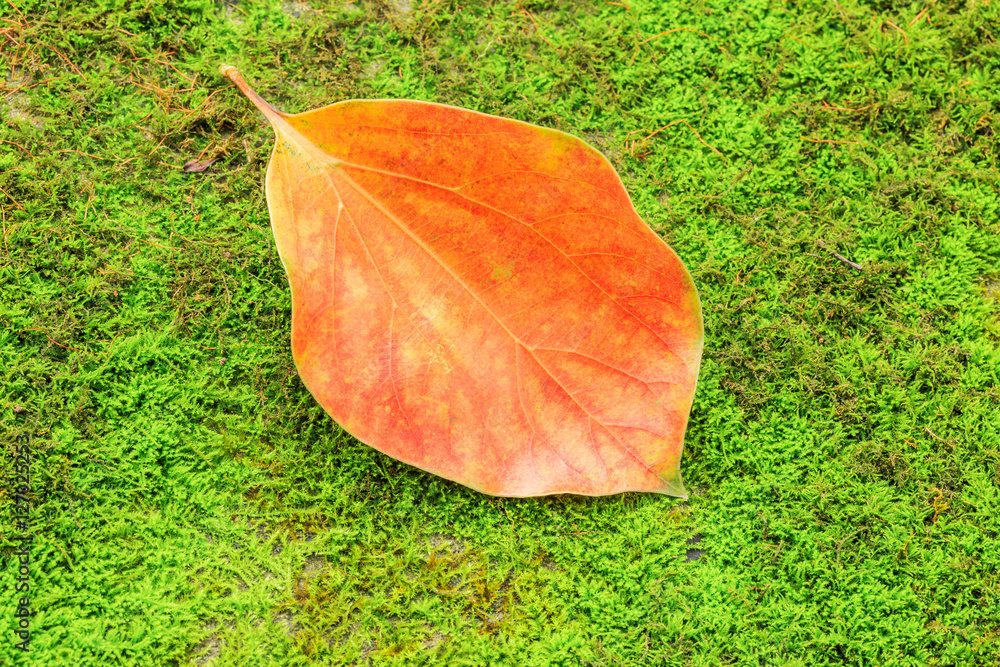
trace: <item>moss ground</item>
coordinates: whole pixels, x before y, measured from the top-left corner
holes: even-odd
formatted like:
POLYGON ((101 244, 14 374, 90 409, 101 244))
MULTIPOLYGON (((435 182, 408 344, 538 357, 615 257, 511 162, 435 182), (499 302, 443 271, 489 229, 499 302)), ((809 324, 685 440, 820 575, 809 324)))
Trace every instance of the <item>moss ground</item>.
POLYGON ((0 664, 38 665, 1000 665, 1000 45, 1000 4, 994 0, 783 2, 376 0, 309 2, 171 0, 10 0, 2 11, 0 326, 0 664), (233 63, 275 105, 294 112, 353 97, 408 97, 448 103, 547 125, 584 137, 610 156, 643 216, 688 263, 706 313, 706 352, 682 466, 691 500, 631 494, 602 498, 492 499, 409 468, 355 442, 327 418, 298 380, 290 355, 288 288, 271 237, 261 183, 272 136, 262 117, 216 73, 220 62, 233 63), (16 650, 15 443, 31 438, 31 652, 16 650), (218 159, 205 173, 184 173, 180 165, 193 158, 218 159))

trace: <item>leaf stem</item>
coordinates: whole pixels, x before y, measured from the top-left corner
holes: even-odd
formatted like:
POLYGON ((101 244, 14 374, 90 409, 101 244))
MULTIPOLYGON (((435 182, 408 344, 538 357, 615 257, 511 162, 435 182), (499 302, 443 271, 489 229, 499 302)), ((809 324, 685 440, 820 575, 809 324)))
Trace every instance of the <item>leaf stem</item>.
POLYGON ((272 123, 284 115, 267 102, 252 89, 251 89, 235 66, 222 64, 219 69, 220 73, 231 80, 240 90, 272 123))

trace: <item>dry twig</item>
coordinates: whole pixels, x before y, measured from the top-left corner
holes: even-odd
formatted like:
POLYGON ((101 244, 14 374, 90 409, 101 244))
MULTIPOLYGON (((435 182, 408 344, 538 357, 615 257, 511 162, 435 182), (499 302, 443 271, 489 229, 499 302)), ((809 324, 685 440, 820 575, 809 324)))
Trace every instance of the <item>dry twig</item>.
POLYGON ((858 271, 863 271, 863 267, 860 265, 850 260, 836 252, 826 247, 826 243, 823 239, 819 239, 818 244, 832 254, 835 258, 849 266, 851 268, 858 271))

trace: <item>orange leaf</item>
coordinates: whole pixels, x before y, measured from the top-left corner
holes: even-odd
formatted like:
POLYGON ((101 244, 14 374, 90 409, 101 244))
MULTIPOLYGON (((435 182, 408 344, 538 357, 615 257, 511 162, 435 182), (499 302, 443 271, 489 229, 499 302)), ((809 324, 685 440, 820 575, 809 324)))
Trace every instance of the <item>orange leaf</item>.
POLYGON ((274 237, 292 289, 292 352, 303 382, 329 414, 356 438, 399 460, 492 495, 525 496, 561 493, 601 495, 627 491, 649 491, 684 496, 679 470, 685 428, 695 388, 703 341, 700 305, 692 279, 674 252, 639 219, 617 174, 602 155, 575 137, 550 129, 444 105, 405 100, 349 101, 294 115, 278 112, 249 88, 234 67, 221 68, 269 119, 277 138, 265 181, 274 237))

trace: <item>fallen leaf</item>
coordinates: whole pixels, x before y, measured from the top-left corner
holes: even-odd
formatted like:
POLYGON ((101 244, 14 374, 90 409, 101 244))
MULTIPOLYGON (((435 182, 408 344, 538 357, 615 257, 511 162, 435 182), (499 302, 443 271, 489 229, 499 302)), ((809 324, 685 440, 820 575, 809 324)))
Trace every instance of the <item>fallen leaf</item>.
POLYGON ((266 178, 266 194, 277 248, 289 278, 292 296, 292 352, 302 380, 326 411, 352 435, 387 455, 488 494, 517 497, 569 492, 597 496, 626 491, 650 491, 685 497, 679 469, 684 434, 698 374, 703 338, 698 294, 681 260, 637 215, 615 171, 601 154, 570 134, 445 105, 405 100, 347 101, 300 114, 282 114, 252 91, 234 67, 220 68, 264 114, 277 134, 266 178))
POLYGON ((200 173, 205 171, 218 160, 216 159, 199 161, 197 160, 190 160, 183 165, 183 170, 186 172, 193 172, 200 173))

